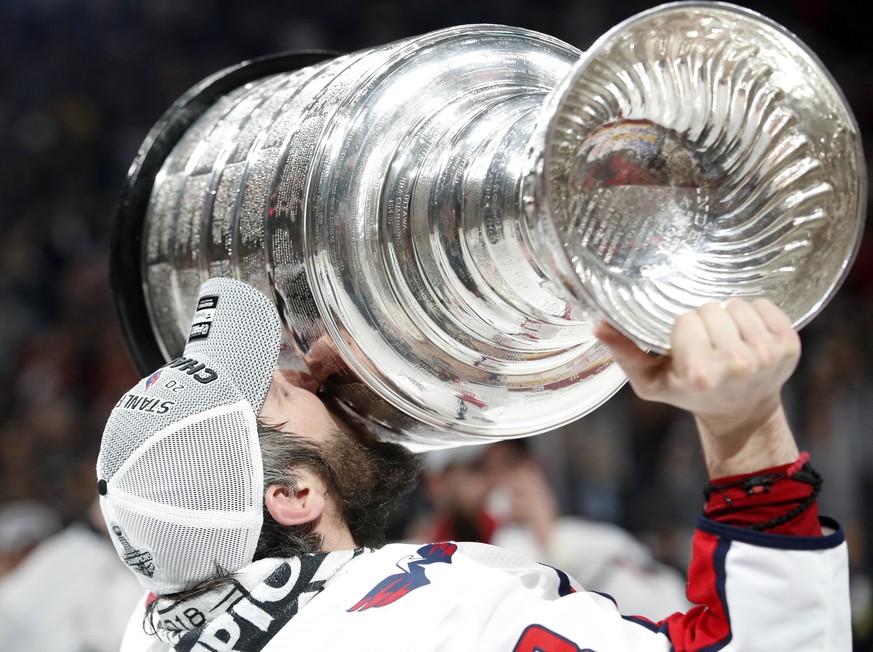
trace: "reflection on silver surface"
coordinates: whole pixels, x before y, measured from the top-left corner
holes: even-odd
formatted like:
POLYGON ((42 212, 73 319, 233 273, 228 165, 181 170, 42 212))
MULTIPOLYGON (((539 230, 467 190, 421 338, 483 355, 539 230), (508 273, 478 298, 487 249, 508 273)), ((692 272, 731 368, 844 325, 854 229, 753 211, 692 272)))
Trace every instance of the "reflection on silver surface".
POLYGON ((769 296, 800 324, 811 318, 840 284, 857 245, 863 194, 859 140, 853 117, 824 69, 797 40, 763 18, 727 5, 679 3, 641 14, 608 33, 585 54, 546 35, 504 26, 474 25, 447 29, 249 82, 218 99, 185 131, 154 178, 143 234, 142 278, 153 331, 167 360, 181 352, 198 286, 214 274, 238 277, 274 297, 287 328, 285 365, 312 372, 350 413, 364 417, 382 435, 418 449, 541 433, 576 419, 602 404, 624 383, 624 376, 590 332, 594 321, 604 316, 647 348, 666 352, 674 316, 711 298, 769 296))
POLYGON ((669 336, 675 317, 712 299, 772 297, 800 327, 814 317, 842 279, 859 239, 864 208, 863 161, 856 125, 839 90, 815 56, 787 32, 753 14, 720 4, 666 6, 623 24, 597 42, 575 68, 557 97, 542 141, 545 173, 532 183, 541 183, 549 221, 570 262, 567 277, 575 295, 587 298, 637 342, 664 353, 669 347, 669 336))

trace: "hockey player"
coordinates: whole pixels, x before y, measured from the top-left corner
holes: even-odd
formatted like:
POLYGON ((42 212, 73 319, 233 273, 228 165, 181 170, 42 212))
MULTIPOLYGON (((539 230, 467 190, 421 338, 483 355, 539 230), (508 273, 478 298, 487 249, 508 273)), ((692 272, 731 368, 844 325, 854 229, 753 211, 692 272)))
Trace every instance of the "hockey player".
POLYGON ((698 520, 687 592, 695 607, 656 623, 625 613, 595 586, 583 587, 565 573, 488 545, 464 542, 383 545, 382 531, 391 503, 411 487, 417 468, 414 458, 398 446, 375 441, 344 419, 331 402, 276 368, 282 329, 273 303, 249 285, 227 279, 212 279, 202 286, 195 323, 183 356, 141 381, 118 402, 107 423, 96 468, 102 510, 119 555, 148 591, 130 624, 122 650, 380 650, 491 650, 524 652, 761 650, 830 651, 851 649, 846 549, 843 531, 832 521, 819 518, 815 498, 822 482, 796 444, 781 406, 780 389, 799 361, 800 341, 783 312, 769 301, 711 303, 676 320, 669 357, 649 356, 605 323, 595 333, 609 347, 639 397, 669 403, 694 413, 710 479, 703 514, 698 520))

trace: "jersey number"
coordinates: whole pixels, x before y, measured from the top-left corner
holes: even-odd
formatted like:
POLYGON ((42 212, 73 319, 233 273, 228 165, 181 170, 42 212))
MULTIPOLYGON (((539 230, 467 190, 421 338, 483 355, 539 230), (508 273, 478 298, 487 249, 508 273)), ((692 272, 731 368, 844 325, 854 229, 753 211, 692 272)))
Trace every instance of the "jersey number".
POLYGON ((594 652, 589 649, 580 649, 576 644, 560 635, 540 625, 530 625, 523 632, 515 646, 513 652, 594 652))

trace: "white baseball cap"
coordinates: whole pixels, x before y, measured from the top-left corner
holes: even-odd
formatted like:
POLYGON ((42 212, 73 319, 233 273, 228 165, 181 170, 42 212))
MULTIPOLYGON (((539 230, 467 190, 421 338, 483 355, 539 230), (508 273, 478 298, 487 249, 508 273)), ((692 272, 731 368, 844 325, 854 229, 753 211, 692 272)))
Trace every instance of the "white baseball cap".
POLYGON ((235 572, 252 561, 263 522, 263 472, 256 419, 273 378, 283 330, 275 306, 264 294, 243 282, 217 277, 202 284, 184 355, 144 378, 120 399, 112 411, 103 434, 97 466, 101 509, 117 553, 146 589, 158 594, 182 591, 222 571, 235 572))

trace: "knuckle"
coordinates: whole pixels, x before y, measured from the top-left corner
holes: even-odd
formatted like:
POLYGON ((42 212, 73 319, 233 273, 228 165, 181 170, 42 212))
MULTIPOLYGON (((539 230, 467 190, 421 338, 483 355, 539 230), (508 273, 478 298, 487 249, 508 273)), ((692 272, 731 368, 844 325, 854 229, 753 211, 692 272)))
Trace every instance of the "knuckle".
POLYGON ((764 368, 774 366, 783 357, 780 352, 770 347, 759 347, 757 351, 757 356, 760 366, 764 368))
POLYGON ((784 343, 787 348, 790 355, 798 356, 800 355, 802 346, 800 337, 796 330, 790 329, 784 334, 784 343))
POLYGON ((746 311, 751 305, 745 300, 738 297, 730 297, 721 304, 728 312, 735 313, 739 311, 746 311))
POLYGON ((727 369, 732 375, 739 376, 747 376, 751 374, 755 371, 757 366, 756 361, 749 351, 744 348, 734 347, 725 352, 724 356, 727 369))
POLYGON ((713 314, 721 312, 723 309, 722 305, 713 301, 708 301, 702 305, 698 308, 697 312, 702 315, 713 314))
POLYGON ((689 368, 687 374, 691 386, 698 390, 711 390, 716 384, 716 375, 710 366, 697 365, 689 368))
POLYGON ((800 357, 800 337, 793 331, 788 331, 785 335, 774 339, 774 341, 759 344, 756 348, 756 355, 762 367, 768 367, 780 364, 784 361, 789 361, 800 357))

